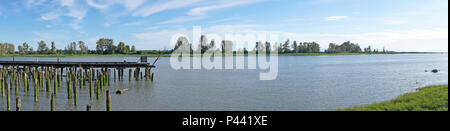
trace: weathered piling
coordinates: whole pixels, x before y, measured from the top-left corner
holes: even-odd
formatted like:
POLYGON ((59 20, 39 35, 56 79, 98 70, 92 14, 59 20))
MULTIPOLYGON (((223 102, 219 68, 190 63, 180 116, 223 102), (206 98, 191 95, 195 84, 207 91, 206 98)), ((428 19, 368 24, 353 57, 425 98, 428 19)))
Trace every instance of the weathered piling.
POLYGON ((129 81, 133 80, 132 79, 132 69, 129 69, 129 81))
POLYGON ((78 87, 74 86, 76 85, 76 82, 74 82, 73 90, 74 100, 74 106, 77 106, 78 104, 78 87))
POLYGON ((50 107, 51 111, 55 111, 56 109, 56 105, 55 107, 56 103, 56 94, 54 93, 52 93, 51 99, 51 103, 50 107))
POLYGON ((16 97, 16 111, 21 111, 22 108, 21 99, 20 97, 16 97))
POLYGON ((151 77, 151 81, 154 81, 154 73, 152 73, 151 77))
POLYGON ((39 101, 39 89, 37 79, 37 77, 33 78, 35 79, 34 82, 35 83, 34 90, 34 101, 37 102, 39 101))
POLYGON ((71 78, 69 76, 70 76, 68 73, 67 77, 68 76, 68 78, 66 78, 67 84, 67 95, 68 99, 72 99, 72 93, 71 89, 72 87, 71 78))
POLYGON ((3 76, 0 76, 0 86, 2 94, 2 99, 5 95, 5 88, 4 84, 5 86, 5 81, 3 77, 4 77, 3 74, 3 72, 1 73, 0 74, 1 75, 3 76))
POLYGON ((86 111, 91 111, 91 105, 89 103, 86 107, 86 111))
POLYGON ((106 98, 107 96, 106 103, 106 111, 111 111, 111 97, 110 92, 108 89, 106 92, 106 98))
POLYGON ((111 86, 111 71, 112 70, 108 69, 107 74, 107 82, 108 86, 111 86))
POLYGON ((58 74, 55 70, 54 74, 55 76, 53 80, 53 87, 54 87, 53 91, 55 95, 57 94, 58 90, 58 81, 57 74, 58 74))
MULTIPOLYGON (((22 92, 24 97, 34 95, 34 102, 38 104, 40 92, 44 91, 48 93, 49 96, 51 92, 50 110, 54 112, 55 108, 56 98, 59 92, 66 90, 67 99, 73 99, 74 106, 78 106, 78 98, 85 95, 79 93, 84 92, 83 88, 89 87, 88 92, 91 100, 94 96, 98 101, 103 94, 103 91, 106 91, 107 105, 107 111, 111 111, 111 91, 115 88, 111 84, 112 81, 123 81, 126 76, 125 72, 128 68, 128 76, 130 81, 135 80, 153 80, 154 74, 150 71, 154 66, 144 62, 62 62, 58 60, 57 62, 34 61, 30 62, 16 61, 0 61, 0 90, 2 98, 6 97, 6 106, 8 111, 11 111, 11 103, 11 97, 16 98, 16 110, 21 110, 22 100, 20 96, 22 92), (32 90, 35 92, 30 95, 27 93, 32 90), (64 82, 68 85, 63 87, 63 86, 64 82), (140 71, 144 69, 146 71, 140 71)), ((128 91, 130 89, 124 89, 112 93, 122 94, 128 91)), ((90 110, 90 104, 88 108, 85 110, 90 110)))
POLYGON ((7 90, 6 88, 7 92, 6 95, 7 93, 7 111, 11 111, 11 104, 10 106, 11 102, 10 98, 11 96, 11 95, 10 91, 11 93, 10 89, 11 83, 8 83, 7 86, 7 90))
POLYGON ((95 88, 96 99, 99 100, 100 94, 100 82, 98 81, 94 82, 96 83, 95 88))
POLYGON ((94 82, 93 84, 92 72, 92 68, 89 72, 89 78, 88 76, 89 80, 88 79, 89 83, 89 96, 92 100, 93 92, 93 86, 94 82))
POLYGON ((114 74, 114 82, 116 82, 116 69, 113 70, 114 74))

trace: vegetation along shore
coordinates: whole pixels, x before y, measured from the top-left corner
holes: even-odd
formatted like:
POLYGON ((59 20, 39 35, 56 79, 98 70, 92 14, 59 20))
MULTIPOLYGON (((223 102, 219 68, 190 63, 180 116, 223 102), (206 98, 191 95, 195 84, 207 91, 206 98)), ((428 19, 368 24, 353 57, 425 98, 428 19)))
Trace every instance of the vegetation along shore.
POLYGON ((184 37, 180 37, 175 45, 173 49, 155 50, 138 50, 134 45, 130 45, 123 42, 115 43, 113 39, 102 38, 97 41, 95 48, 89 48, 85 42, 81 41, 68 43, 64 49, 58 49, 55 42, 50 42, 51 44, 47 45, 46 41, 41 41, 37 42, 36 50, 29 44, 25 42, 17 46, 11 43, 0 43, 0 57, 94 57, 101 56, 105 57, 116 56, 144 56, 155 57, 162 55, 161 57, 167 57, 178 49, 179 50, 190 52, 196 52, 195 56, 209 52, 213 52, 225 54, 226 53, 234 53, 234 55, 258 54, 265 50, 268 55, 271 52, 277 52, 281 56, 307 56, 330 55, 348 55, 371 54, 393 54, 397 52, 389 51, 385 48, 381 49, 373 49, 370 45, 366 48, 361 48, 359 44, 348 41, 341 44, 330 43, 328 48, 322 49, 317 42, 301 42, 288 40, 280 43, 260 42, 255 42, 255 47, 247 48, 232 49, 235 45, 232 41, 226 40, 219 42, 212 40, 209 41, 205 36, 201 36, 199 45, 193 45, 184 37), (194 46, 198 47, 194 51, 194 46))
POLYGON ((406 94, 388 102, 384 102, 370 105, 339 110, 342 111, 448 111, 448 85, 441 85, 439 86, 430 86, 418 89, 418 92, 410 93, 406 94))

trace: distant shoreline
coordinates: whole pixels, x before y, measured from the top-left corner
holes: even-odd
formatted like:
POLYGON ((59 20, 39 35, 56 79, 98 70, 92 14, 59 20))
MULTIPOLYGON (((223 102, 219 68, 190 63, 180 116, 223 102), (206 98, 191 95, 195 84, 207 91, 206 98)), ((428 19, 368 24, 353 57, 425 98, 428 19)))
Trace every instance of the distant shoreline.
MULTIPOLYGON (((53 55, 55 54, 47 55, 21 55, 17 54, 15 55, 6 55, 0 56, 0 58, 14 57, 19 58, 43 57, 41 58, 49 57, 68 57, 66 58, 75 57, 138 57, 142 56, 155 57, 161 56, 159 57, 169 57, 172 55, 170 54, 160 54, 162 55, 156 54, 110 54, 106 55, 92 54, 86 54, 80 55, 82 54, 70 55, 53 55)), ((277 55, 280 56, 330 56, 349 55, 385 55, 392 54, 390 55, 397 54, 448 54, 448 52, 392 52, 388 53, 281 53, 277 55)), ((248 56, 248 54, 235 54, 232 56, 248 56)), ((193 56, 197 56, 199 55, 195 55, 193 56)))

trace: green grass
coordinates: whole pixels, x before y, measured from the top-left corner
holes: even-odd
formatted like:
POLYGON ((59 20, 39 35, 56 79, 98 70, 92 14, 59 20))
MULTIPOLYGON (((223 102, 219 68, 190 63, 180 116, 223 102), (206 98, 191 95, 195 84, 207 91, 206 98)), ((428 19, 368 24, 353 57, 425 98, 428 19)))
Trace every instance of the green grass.
POLYGON ((411 93, 406 94, 388 102, 379 103, 366 106, 352 108, 340 110, 338 111, 448 111, 448 85, 443 85, 439 86, 431 86, 419 89, 417 92, 411 93))

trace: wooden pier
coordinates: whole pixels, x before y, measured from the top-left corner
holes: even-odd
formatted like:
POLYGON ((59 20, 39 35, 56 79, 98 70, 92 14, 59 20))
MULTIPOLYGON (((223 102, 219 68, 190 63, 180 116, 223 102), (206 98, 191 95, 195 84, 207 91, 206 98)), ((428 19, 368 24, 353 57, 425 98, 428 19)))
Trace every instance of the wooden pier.
MULTIPOLYGON (((80 96, 79 90, 83 89, 88 91, 90 100, 96 99, 97 101, 100 100, 101 95, 106 91, 106 111, 111 111, 113 106, 112 106, 110 90, 114 88, 118 89, 121 94, 133 88, 129 87, 125 90, 115 87, 110 82, 122 81, 126 80, 125 77, 127 77, 129 81, 154 81, 154 74, 151 70, 156 67, 155 64, 159 59, 159 57, 151 64, 147 62, 147 57, 143 56, 139 62, 63 62, 59 60, 53 61, 16 61, 13 56, 13 61, 0 61, 0 90, 2 98, 6 97, 6 103, 8 112, 12 110, 11 103, 11 98, 15 93, 16 101, 16 110, 19 111, 22 109, 20 94, 21 90, 25 94, 32 92, 34 98, 34 102, 38 103, 40 99, 40 92, 45 91, 49 97, 51 92, 50 111, 56 111, 56 98, 62 99, 61 97, 57 97, 61 92, 65 92, 69 101, 73 100, 72 105, 77 106, 84 103, 79 103, 78 100, 80 96)), ((86 110, 90 110, 90 106, 88 105, 86 110)))
POLYGON ((0 61, 0 65, 4 67, 12 66, 43 67, 50 67, 57 68, 72 67, 93 68, 155 68, 155 64, 159 58, 159 56, 151 66, 148 62, 147 64, 147 57, 143 55, 140 59, 140 62, 125 62, 127 61, 121 62, 63 62, 58 59, 57 61, 37 61, 39 60, 33 61, 15 61, 15 59, 13 56, 13 61, 0 61))

